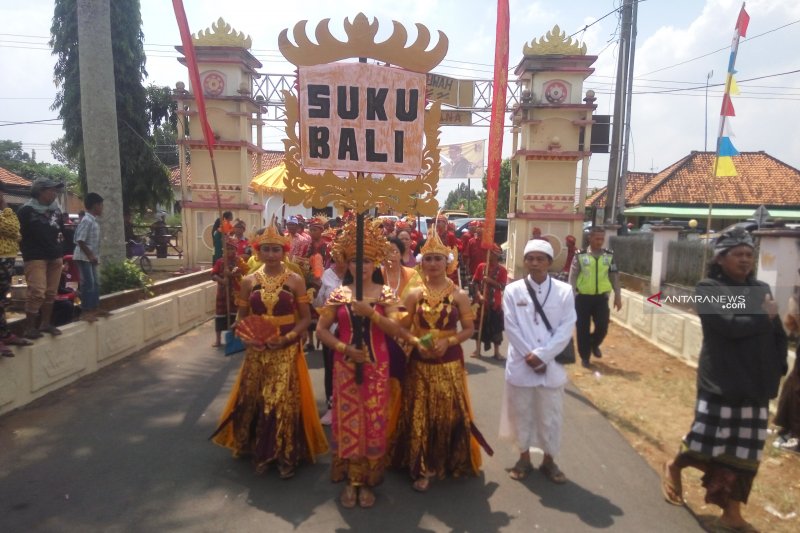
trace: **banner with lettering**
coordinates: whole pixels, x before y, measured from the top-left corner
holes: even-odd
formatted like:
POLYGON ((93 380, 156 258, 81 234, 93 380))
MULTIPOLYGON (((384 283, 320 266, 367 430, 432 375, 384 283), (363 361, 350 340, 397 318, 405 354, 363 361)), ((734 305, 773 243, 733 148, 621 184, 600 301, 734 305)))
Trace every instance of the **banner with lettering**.
POLYGON ((299 68, 299 109, 301 164, 305 169, 360 172, 377 174, 416 175, 421 173, 424 131, 425 75, 402 69, 361 63, 333 63, 299 68))

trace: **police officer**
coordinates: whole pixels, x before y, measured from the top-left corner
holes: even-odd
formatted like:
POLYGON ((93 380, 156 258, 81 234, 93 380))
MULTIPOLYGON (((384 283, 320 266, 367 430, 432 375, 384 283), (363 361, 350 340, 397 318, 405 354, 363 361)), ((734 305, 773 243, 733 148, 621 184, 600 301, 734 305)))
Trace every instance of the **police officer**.
POLYGON ((605 237, 605 230, 597 226, 590 228, 588 248, 577 253, 573 261, 569 277, 569 281, 576 295, 575 300, 577 319, 576 323, 578 350, 582 364, 587 369, 590 365, 590 356, 602 357, 600 346, 607 333, 610 316, 608 301, 609 293, 614 290, 614 308, 619 311, 622 306, 621 295, 618 279, 617 270, 612 251, 602 248, 605 237), (594 331, 591 331, 591 322, 594 322, 594 331))

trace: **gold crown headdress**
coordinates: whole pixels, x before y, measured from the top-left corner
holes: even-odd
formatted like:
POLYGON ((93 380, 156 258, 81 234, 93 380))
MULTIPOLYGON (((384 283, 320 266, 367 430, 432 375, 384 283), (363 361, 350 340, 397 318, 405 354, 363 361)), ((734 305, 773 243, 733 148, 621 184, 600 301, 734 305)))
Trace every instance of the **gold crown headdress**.
POLYGON ((288 250, 291 242, 291 238, 280 233, 274 224, 269 224, 260 235, 256 235, 249 240, 255 249, 256 249, 265 244, 276 244, 281 246, 288 250))
MULTIPOLYGON (((371 260, 376 263, 382 262, 386 257, 388 250, 388 242, 382 231, 380 221, 376 221, 365 219, 364 224, 364 245, 363 249, 364 259, 371 260)), ((347 262, 356 256, 356 221, 352 220, 346 223, 340 235, 336 238, 332 247, 331 254, 336 262, 347 262)))
POLYGON ((447 258, 447 273, 450 274, 458 267, 458 252, 456 247, 449 247, 444 244, 434 226, 430 226, 428 232, 428 237, 425 243, 420 250, 420 255, 424 257, 426 255, 442 255, 447 258))

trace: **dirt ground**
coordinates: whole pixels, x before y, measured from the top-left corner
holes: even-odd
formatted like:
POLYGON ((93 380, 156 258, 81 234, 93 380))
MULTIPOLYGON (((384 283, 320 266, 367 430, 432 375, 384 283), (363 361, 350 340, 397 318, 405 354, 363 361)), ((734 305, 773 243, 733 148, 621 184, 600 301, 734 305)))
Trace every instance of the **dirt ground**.
MULTIPOLYGON (((578 365, 572 365, 569 372, 573 383, 594 403, 656 471, 660 471, 661 465, 677 452, 681 438, 688 430, 692 419, 695 397, 695 369, 613 322, 603 346, 603 359, 593 358, 593 368, 585 369, 578 365)), ((763 532, 800 532, 800 454, 775 449, 772 445, 774 435, 767 438, 763 459, 749 501, 743 511, 746 519, 763 532)), ((704 495, 698 470, 686 469, 683 474, 684 496, 688 506, 704 525, 720 515, 719 507, 703 503, 704 495)))

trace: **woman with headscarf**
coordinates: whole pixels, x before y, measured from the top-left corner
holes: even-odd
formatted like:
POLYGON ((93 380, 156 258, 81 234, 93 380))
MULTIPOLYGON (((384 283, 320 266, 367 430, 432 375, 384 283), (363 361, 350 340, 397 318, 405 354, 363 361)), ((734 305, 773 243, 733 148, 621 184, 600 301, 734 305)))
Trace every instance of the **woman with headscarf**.
POLYGON ((477 475, 481 464, 479 444, 491 455, 491 451, 475 425, 471 409, 461 344, 472 336, 474 329, 474 317, 468 296, 455 285, 447 275, 457 269, 456 248, 446 247, 432 227, 425 245, 421 248, 423 280, 423 286, 411 291, 404 301, 408 314, 403 323, 416 338, 416 348, 412 351, 402 396, 402 404, 392 452, 394 465, 409 470, 415 490, 423 492, 428 490, 431 478, 458 477, 466 475, 477 475))
POLYGON ((236 330, 245 328, 244 321, 251 315, 260 315, 269 326, 261 329, 266 339, 259 336, 244 340, 246 346, 244 362, 218 426, 211 438, 214 443, 232 450, 235 456, 251 455, 257 473, 264 473, 271 465, 275 465, 282 480, 291 478, 300 462, 314 462, 316 455, 327 452, 327 442, 320 423, 300 338, 310 322, 309 299, 302 277, 288 269, 283 262, 290 242, 271 225, 264 232, 253 239, 253 244, 263 265, 242 279, 236 330))
POLYGON ((741 229, 720 235, 705 279, 701 280, 696 287, 695 298, 703 332, 703 340, 698 364, 697 393, 694 420, 677 456, 665 464, 662 473, 662 492, 667 502, 683 506, 681 475, 682 468, 693 467, 703 471, 702 483, 706 490, 705 501, 722 507, 722 516, 715 522, 714 531, 757 531, 741 515, 741 505, 747 502, 761 459, 766 434, 769 400, 776 397, 781 377, 787 370, 786 355, 787 339, 768 285, 754 278, 754 243, 749 234, 741 229))
POLYGON ((388 244, 379 224, 367 223, 364 233, 362 286, 363 298, 356 301, 356 223, 349 222, 334 243, 332 254, 336 262, 349 265, 342 286, 332 291, 324 307, 318 310, 320 315, 316 330, 319 340, 334 351, 332 422, 332 461, 331 478, 333 482, 347 481, 340 496, 340 502, 345 509, 355 507, 356 503, 363 508, 373 507, 375 500, 373 488, 382 482, 385 465, 389 408, 389 357, 386 334, 400 335, 400 326, 389 317, 396 312, 397 298, 383 282, 379 265, 387 253, 388 244), (363 334, 361 346, 355 344, 356 328, 359 323, 363 334), (338 327, 335 336, 330 330, 335 323, 338 327), (360 322, 353 320, 355 316, 362 317, 360 322))

